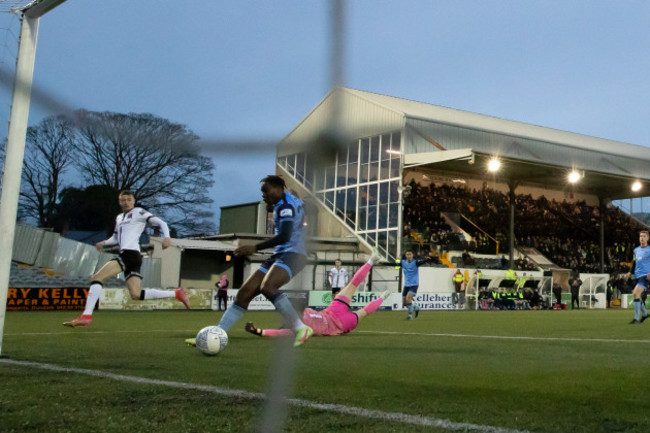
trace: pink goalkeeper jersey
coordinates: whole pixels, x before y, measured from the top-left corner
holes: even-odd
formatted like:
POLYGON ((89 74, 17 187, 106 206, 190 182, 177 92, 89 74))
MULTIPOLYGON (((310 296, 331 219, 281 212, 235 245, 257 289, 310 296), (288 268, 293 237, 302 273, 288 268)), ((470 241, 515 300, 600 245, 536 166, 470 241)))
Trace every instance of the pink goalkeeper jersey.
POLYGON ((317 311, 309 308, 306 308, 303 313, 303 322, 314 330, 314 335, 325 335, 329 336, 336 335, 344 334, 343 328, 340 321, 331 310, 327 309, 321 311, 317 311))

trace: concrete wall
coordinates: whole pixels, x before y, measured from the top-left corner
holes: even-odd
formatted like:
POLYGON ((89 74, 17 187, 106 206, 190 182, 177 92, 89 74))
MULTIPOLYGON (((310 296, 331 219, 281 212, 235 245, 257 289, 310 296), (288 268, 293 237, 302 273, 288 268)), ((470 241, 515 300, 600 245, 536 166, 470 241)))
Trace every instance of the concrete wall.
POLYGON ((219 229, 221 233, 257 233, 258 227, 258 203, 251 203, 239 206, 221 207, 220 225, 219 229))
POLYGON ((214 288, 216 283, 222 274, 226 274, 232 286, 234 278, 234 269, 233 262, 224 263, 225 252, 219 251, 185 250, 182 254, 180 263, 181 269, 180 275, 182 287, 193 287, 198 289, 209 288, 214 288))
POLYGON ((152 258, 157 258, 161 260, 161 266, 160 283, 162 288, 177 287, 180 283, 180 272, 181 254, 182 250, 180 248, 172 246, 164 250, 162 248, 162 239, 153 237, 149 240, 154 247, 152 254, 152 258))

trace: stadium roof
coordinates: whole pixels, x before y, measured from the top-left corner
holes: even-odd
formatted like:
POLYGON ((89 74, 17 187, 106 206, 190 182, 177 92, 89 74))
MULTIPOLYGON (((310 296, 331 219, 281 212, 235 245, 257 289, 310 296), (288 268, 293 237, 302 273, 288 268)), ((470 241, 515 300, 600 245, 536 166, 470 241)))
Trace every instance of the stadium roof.
POLYGON ((192 249, 199 250, 233 251, 236 247, 232 244, 215 240, 184 239, 183 239, 171 238, 171 246, 177 247, 186 250, 192 249))
POLYGON ((544 127, 410 100, 342 87, 338 87, 329 93, 308 116, 287 135, 278 146, 278 156, 303 151, 305 143, 315 143, 322 132, 336 123, 336 133, 345 139, 375 135, 385 132, 399 130, 405 131, 403 151, 407 160, 406 169, 417 167, 417 171, 431 171, 482 178, 508 183, 529 184, 557 190, 567 190, 567 173, 573 169, 585 175, 581 181, 571 186, 571 191, 591 194, 610 199, 634 197, 650 189, 650 149, 646 147, 544 127), (487 161, 496 155, 503 161, 503 169, 495 176, 486 172, 487 161), (442 155, 436 157, 431 154, 448 152, 452 153, 468 150, 472 157, 449 158, 442 155), (640 193, 633 193, 630 186, 635 179, 641 181, 643 188, 640 193), (422 163, 412 163, 419 158, 422 163))
POLYGON ((352 89, 344 88, 344 91, 373 102, 388 109, 396 111, 411 119, 417 119, 467 128, 478 131, 489 132, 530 139, 597 152, 615 155, 625 155, 650 161, 650 150, 646 147, 565 131, 469 112, 400 98, 352 89))

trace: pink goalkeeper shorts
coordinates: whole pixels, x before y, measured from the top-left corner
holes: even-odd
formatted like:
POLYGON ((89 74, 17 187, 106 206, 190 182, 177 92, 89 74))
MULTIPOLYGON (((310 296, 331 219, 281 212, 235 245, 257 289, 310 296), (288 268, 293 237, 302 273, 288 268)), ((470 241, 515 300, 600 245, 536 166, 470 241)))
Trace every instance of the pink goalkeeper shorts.
POLYGON ((341 332, 346 333, 352 331, 358 324, 358 316, 350 311, 350 299, 345 296, 337 295, 331 303, 326 309, 341 325, 341 332))

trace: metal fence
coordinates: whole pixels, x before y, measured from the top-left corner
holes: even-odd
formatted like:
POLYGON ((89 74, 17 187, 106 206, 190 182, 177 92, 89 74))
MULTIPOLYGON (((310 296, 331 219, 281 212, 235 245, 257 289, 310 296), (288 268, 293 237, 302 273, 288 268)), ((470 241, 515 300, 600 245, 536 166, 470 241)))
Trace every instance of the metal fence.
MULTIPOLYGON (((21 263, 50 269, 67 277, 89 277, 107 262, 116 257, 116 254, 98 252, 94 246, 62 237, 60 234, 46 230, 24 225, 17 225, 14 240, 12 260, 21 263)), ((161 259, 144 257, 141 269, 143 277, 142 287, 161 287, 161 259)), ((119 278, 124 279, 123 274, 119 274, 119 278)))

